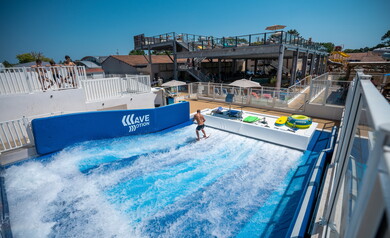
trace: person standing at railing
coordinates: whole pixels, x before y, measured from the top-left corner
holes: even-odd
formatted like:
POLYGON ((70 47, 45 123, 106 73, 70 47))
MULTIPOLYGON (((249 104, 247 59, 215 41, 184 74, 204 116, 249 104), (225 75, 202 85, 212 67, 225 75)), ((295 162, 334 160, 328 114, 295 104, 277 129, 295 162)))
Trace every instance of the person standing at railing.
POLYGON ((62 88, 63 83, 64 85, 64 80, 60 73, 59 69, 60 65, 57 65, 54 60, 50 60, 48 67, 51 67, 52 76, 55 83, 57 84, 58 88, 62 88))
POLYGON ((36 62, 36 64, 31 66, 38 75, 38 79, 41 84, 43 92, 44 91, 45 91, 53 85, 53 82, 47 78, 46 73, 47 73, 46 69, 42 66, 42 61, 39 59, 37 59, 36 62), (48 87, 46 87, 46 83, 48 83, 48 87))
POLYGON ((68 66, 67 69, 68 74, 66 80, 66 81, 70 79, 72 84, 74 88, 75 87, 77 86, 76 83, 76 78, 75 80, 76 73, 74 67, 70 67, 72 66, 76 66, 77 65, 73 62, 71 60, 70 56, 66 55, 65 58, 64 66, 68 66))
POLYGON ((163 79, 159 77, 158 76, 157 82, 159 87, 163 84, 163 79))

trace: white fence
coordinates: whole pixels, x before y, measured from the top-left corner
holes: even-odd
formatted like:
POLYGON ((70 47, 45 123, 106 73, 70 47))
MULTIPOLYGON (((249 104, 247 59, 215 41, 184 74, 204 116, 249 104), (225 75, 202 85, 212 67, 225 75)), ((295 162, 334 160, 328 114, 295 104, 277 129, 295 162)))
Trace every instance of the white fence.
POLYGON ((0 71, 0 95, 4 95, 26 93, 30 93, 49 90, 56 90, 74 88, 78 88, 79 82, 86 78, 85 67, 83 66, 57 66, 53 67, 41 67, 31 68, 23 67, 5 68, 0 71))
POLYGON ((31 144, 31 140, 28 138, 32 138, 29 129, 29 123, 26 117, 21 119, 11 121, 1 122, 0 123, 0 152, 2 152, 22 147, 31 144))
POLYGON ((150 76, 142 75, 125 75, 127 76, 122 78, 118 77, 109 78, 93 79, 87 79, 81 81, 82 86, 85 90, 87 101, 95 101, 110 98, 124 96, 122 95, 127 94, 146 93, 151 92, 150 76))
POLYGON ((339 134, 331 163, 325 179, 324 191, 328 191, 319 199, 318 210, 315 219, 316 224, 311 231, 311 236, 316 234, 321 237, 389 237, 390 231, 390 149, 390 128, 389 124, 390 112, 390 105, 370 81, 371 76, 364 75, 360 70, 349 89, 343 119, 340 126, 339 134))
POLYGON ((151 92, 151 87, 150 76, 146 75, 127 75, 119 77, 103 78, 87 79, 84 66, 57 66, 53 67, 43 67, 29 68, 25 67, 13 68, 7 68, 0 71, 0 95, 22 94, 29 93, 40 92, 50 90, 58 90, 78 88, 83 87, 86 93, 87 101, 94 101, 102 99, 106 99, 112 97, 117 97, 126 94, 151 92))

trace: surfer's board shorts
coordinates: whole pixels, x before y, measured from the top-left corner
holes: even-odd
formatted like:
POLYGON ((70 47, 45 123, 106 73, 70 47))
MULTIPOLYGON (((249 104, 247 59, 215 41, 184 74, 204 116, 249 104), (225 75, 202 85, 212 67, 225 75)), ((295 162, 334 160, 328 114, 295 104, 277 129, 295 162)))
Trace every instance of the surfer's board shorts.
POLYGON ((204 129, 205 125, 198 125, 196 128, 197 131, 204 129))

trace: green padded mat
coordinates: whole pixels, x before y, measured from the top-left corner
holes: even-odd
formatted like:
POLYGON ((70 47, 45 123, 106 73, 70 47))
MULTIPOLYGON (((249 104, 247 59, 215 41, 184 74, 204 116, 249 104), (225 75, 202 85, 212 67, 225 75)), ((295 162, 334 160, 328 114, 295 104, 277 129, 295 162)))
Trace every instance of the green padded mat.
POLYGON ((250 123, 252 123, 257 121, 261 118, 259 118, 255 116, 248 116, 242 121, 250 123))

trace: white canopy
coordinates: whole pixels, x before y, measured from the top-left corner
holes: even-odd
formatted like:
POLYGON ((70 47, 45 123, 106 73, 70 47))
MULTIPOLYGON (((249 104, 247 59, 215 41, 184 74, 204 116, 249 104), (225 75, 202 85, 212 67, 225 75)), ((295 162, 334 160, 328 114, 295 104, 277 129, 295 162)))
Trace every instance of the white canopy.
POLYGON ((260 87, 262 86, 258 83, 253 81, 251 81, 247 79, 239 79, 241 80, 237 80, 229 84, 229 85, 239 87, 245 88, 254 87, 260 87))
POLYGON ((176 80, 173 80, 169 81, 165 83, 162 84, 162 86, 167 87, 174 87, 179 86, 186 85, 186 83, 181 81, 176 80))

